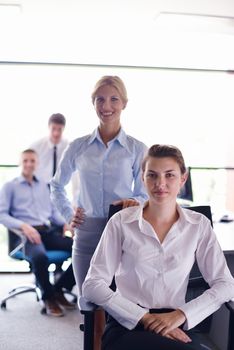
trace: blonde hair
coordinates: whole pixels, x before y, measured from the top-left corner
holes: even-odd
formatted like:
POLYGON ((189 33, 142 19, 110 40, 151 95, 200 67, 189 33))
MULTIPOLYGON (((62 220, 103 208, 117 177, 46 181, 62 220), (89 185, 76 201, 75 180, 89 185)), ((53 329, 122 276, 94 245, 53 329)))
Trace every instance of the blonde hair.
POLYGON ((127 91, 125 86, 122 80, 117 76, 104 76, 100 79, 99 79, 95 85, 94 89, 91 96, 92 100, 93 105, 94 104, 98 89, 102 87, 107 85, 112 86, 117 90, 125 106, 126 106, 127 102, 128 102, 127 91))

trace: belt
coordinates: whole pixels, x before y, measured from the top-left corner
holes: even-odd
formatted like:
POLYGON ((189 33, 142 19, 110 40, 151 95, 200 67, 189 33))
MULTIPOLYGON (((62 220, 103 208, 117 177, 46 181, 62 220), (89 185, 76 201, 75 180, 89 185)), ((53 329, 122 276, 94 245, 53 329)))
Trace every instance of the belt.
POLYGON ((37 231, 48 231, 51 227, 47 225, 37 225, 33 226, 37 231))
MULTIPOLYGON (((158 314, 162 313, 166 313, 174 311, 174 309, 170 308, 153 308, 149 309, 149 313, 160 313, 158 314)), ((147 307, 143 307, 142 305, 138 304, 137 305, 145 309, 148 309, 147 307)))
POLYGON ((171 312, 175 310, 174 309, 166 308, 162 308, 158 309, 156 308, 151 308, 153 309, 149 309, 149 313, 158 313, 158 314, 171 312))

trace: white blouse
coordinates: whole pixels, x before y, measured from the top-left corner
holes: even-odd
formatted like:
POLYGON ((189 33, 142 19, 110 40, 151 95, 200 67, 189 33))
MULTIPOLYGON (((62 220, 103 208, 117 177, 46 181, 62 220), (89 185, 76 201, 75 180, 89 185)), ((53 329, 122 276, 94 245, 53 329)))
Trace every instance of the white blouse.
POLYGON ((143 206, 127 208, 117 213, 109 220, 91 261, 90 267, 83 286, 83 294, 85 298, 101 306, 121 324, 128 329, 133 329, 146 312, 151 308, 170 308, 182 310, 186 316, 186 321, 184 329, 190 329, 214 312, 225 302, 234 298, 234 281, 226 264, 225 258, 209 220, 202 214, 177 206, 179 218, 169 231, 161 244, 152 226, 142 216, 143 206), (190 271, 196 259, 200 270, 204 278, 210 287, 200 296, 186 303, 185 299, 190 271), (112 281, 114 275, 117 289, 114 293, 109 287, 112 281))

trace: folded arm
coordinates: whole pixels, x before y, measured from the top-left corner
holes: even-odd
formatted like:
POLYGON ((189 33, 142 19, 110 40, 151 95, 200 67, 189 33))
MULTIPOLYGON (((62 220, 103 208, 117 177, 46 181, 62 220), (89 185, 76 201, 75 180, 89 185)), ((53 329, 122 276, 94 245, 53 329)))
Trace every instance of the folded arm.
POLYGON ((205 217, 200 229, 202 230, 201 238, 196 251, 196 259, 200 270, 206 282, 209 284, 210 288, 206 290, 203 294, 183 305, 180 308, 186 316, 185 329, 189 329, 192 328, 220 308, 223 303, 231 300, 234 296, 234 280, 228 268, 224 255, 213 230, 208 220, 205 217))

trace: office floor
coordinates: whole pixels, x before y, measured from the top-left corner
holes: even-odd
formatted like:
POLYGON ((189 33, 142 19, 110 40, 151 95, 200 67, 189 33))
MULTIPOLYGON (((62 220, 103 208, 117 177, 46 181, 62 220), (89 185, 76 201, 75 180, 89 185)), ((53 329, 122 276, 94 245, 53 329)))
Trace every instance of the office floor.
MULTIPOLYGON (((38 350, 82 350, 83 333, 79 330, 79 325, 82 321, 82 317, 78 310, 68 311, 64 317, 56 318, 40 314, 41 306, 36 300, 34 293, 27 293, 16 297, 8 301, 6 310, 0 310, 0 350, 29 350, 33 349, 38 350)), ((4 297, 11 288, 23 283, 33 283, 33 278, 32 274, 0 274, 0 300, 4 297)))

